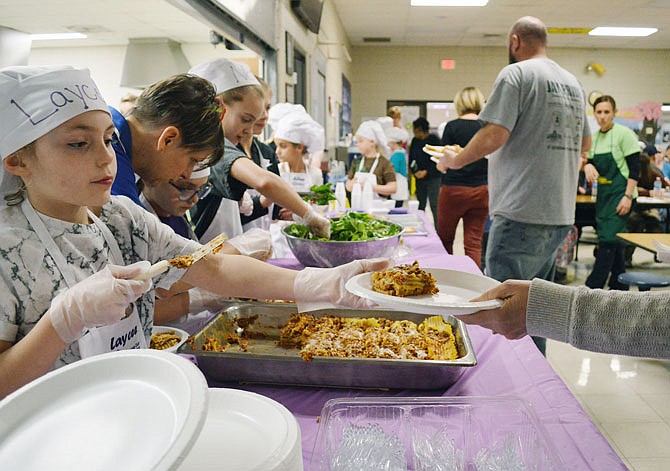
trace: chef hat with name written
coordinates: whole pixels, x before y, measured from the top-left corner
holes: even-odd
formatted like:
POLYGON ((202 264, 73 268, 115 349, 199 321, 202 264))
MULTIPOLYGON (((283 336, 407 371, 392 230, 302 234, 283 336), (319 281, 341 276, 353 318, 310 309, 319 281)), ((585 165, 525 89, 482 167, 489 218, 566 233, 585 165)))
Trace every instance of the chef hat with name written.
POLYGON ((324 150, 325 142, 325 135, 324 128, 310 117, 306 112, 295 111, 286 115, 277 123, 277 127, 275 133, 275 138, 282 139, 295 144, 304 144, 308 152, 312 153, 324 150))
POLYGON ((279 121, 284 117, 289 114, 298 113, 302 113, 306 115, 307 113, 303 105, 298 104, 286 103, 277 103, 271 107, 268 113, 268 118, 267 122, 271 127, 272 129, 276 131, 279 121))
POLYGON ((370 120, 361 123, 355 134, 357 136, 361 136, 370 140, 374 140, 382 155, 386 157, 390 156, 391 152, 389 147, 387 145, 387 138, 380 123, 376 121, 370 120))
MULTIPOLYGON (((49 66, 14 66, 0 69, 0 95, 3 99, 0 103, 0 156, 3 160, 16 151, 33 142, 72 118, 89 111, 100 110, 109 113, 108 107, 97 86, 91 77, 88 69, 79 69, 64 65, 53 65, 49 66)), ((0 169, 2 176, 0 184, 0 206, 4 205, 4 196, 19 190, 22 182, 19 178, 0 169)))
POLYGON ((199 64, 191 68, 188 73, 196 75, 209 81, 215 86, 217 94, 221 94, 229 90, 250 85, 261 86, 257 79, 246 64, 224 58, 217 59, 199 64))

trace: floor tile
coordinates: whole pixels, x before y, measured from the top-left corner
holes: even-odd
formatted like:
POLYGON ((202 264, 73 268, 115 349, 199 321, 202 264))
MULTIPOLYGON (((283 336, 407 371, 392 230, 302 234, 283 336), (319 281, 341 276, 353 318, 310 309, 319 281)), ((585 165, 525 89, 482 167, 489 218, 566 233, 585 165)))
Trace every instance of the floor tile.
POLYGON ((670 426, 664 422, 644 423, 613 423, 603 422, 602 425, 608 436, 628 460, 635 458, 670 458, 670 448, 667 443, 670 443, 670 426))
POLYGON ((666 423, 670 424, 670 393, 666 394, 646 394, 641 396, 642 400, 646 402, 649 406, 653 408, 656 412, 666 423))
POLYGON ((653 422, 658 422, 660 418, 657 412, 649 405, 637 396, 629 396, 609 394, 588 394, 580 397, 587 405, 592 414, 596 417, 598 422, 602 423, 611 422, 642 422, 646 423, 653 422))
POLYGON ((666 458, 648 458, 646 459, 632 459, 628 461, 629 467, 634 471, 659 471, 670 470, 670 459, 666 458))

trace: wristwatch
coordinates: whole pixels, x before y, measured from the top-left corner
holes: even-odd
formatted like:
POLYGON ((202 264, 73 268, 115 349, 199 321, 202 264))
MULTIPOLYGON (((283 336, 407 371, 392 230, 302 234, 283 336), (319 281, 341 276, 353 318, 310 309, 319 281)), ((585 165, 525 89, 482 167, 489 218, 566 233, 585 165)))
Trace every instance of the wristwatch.
POLYGON ((633 198, 632 195, 628 194, 624 194, 624 196, 628 198, 628 199, 632 201, 633 198))

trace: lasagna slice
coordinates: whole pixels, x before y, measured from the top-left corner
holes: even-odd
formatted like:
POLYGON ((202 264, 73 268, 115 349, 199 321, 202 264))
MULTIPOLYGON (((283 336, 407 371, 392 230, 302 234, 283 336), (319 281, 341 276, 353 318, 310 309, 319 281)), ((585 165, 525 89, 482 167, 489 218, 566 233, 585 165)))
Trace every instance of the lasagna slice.
POLYGON ((436 280, 432 275, 419 267, 418 261, 415 260, 412 264, 399 265, 383 271, 372 273, 372 289, 377 292, 394 296, 404 297, 409 296, 427 294, 431 295, 436 294, 439 290, 436 285, 436 280))

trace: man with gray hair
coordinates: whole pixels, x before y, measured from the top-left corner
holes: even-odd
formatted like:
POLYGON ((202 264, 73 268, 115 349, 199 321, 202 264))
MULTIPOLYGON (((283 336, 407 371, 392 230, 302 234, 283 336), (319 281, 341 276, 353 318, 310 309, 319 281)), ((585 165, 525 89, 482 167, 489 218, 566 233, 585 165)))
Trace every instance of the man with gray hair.
MULTIPOLYGON (((586 98, 579 80, 546 56, 547 30, 541 20, 533 17, 522 17, 512 26, 508 38, 509 64, 499 73, 490 96, 478 118, 486 124, 459 154, 446 150, 437 168, 443 171, 451 167, 457 169, 489 155, 489 185, 491 225, 486 256, 486 270, 490 276, 500 281, 511 279, 553 279, 556 251, 573 224, 580 152, 590 149, 591 138, 585 112, 586 98)), ((539 349, 544 353, 546 339, 534 338, 539 349)))

